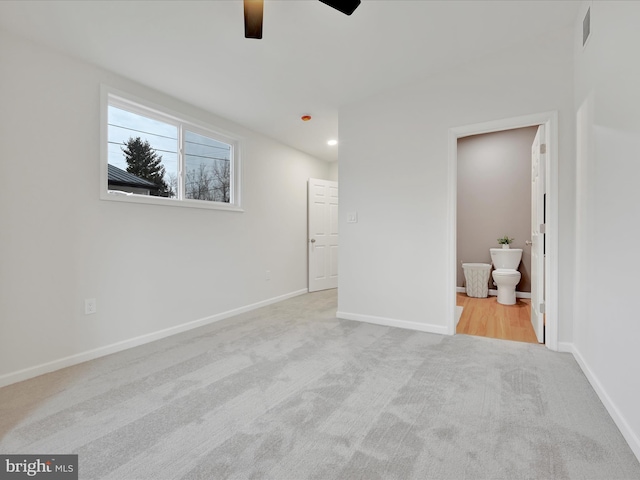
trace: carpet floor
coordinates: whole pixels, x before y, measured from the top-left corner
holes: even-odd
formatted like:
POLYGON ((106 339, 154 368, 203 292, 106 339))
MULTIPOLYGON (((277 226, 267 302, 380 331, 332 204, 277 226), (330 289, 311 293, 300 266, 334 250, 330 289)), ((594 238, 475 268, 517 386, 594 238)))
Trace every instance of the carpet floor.
POLYGON ((78 453, 80 479, 152 480, 175 479, 531 479, 640 479, 640 465, 571 355, 552 352, 543 346, 461 335, 450 337, 336 319, 336 291, 327 291, 304 295, 207 326, 0 389, 0 453, 39 454, 78 453))

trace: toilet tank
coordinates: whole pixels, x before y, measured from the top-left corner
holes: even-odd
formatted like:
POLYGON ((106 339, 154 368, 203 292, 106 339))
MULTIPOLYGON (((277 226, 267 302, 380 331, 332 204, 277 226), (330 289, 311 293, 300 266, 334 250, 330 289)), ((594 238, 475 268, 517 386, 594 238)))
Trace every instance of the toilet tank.
POLYGON ((517 270, 517 269, 522 257, 523 249, 513 249, 491 248, 490 252, 492 263, 496 269, 508 269, 517 270))

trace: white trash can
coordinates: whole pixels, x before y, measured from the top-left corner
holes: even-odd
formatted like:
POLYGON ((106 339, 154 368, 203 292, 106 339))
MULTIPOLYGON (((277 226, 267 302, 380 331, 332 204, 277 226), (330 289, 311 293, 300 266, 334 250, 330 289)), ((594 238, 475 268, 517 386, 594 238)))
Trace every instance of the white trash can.
POLYGON ((462 266, 465 276, 466 289, 466 293, 469 297, 484 298, 488 297, 488 284, 491 268, 491 264, 479 263, 463 263, 462 266))

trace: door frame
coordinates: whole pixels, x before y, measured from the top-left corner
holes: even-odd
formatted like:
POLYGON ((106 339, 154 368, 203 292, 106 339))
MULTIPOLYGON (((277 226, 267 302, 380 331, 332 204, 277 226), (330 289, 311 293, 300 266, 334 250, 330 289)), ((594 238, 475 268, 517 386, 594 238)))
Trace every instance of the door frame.
POLYGON ((545 125, 545 137, 544 141, 547 146, 545 160, 546 205, 545 258, 544 262, 545 308, 546 321, 545 330, 545 344, 550 350, 558 351, 558 211, 558 111, 545 112, 456 127, 449 129, 448 136, 448 252, 447 284, 449 291, 447 333, 453 336, 456 332, 456 311, 457 233, 457 139, 468 136, 540 125, 545 125))

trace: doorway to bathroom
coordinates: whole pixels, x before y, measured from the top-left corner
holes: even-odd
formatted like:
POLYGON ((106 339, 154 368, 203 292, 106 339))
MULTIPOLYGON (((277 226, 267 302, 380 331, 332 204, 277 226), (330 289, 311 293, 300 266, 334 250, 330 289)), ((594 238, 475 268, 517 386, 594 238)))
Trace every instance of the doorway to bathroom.
POLYGON ((519 341, 538 342, 531 319, 532 275, 532 261, 533 253, 530 240, 532 228, 532 192, 534 183, 532 179, 532 145, 540 127, 530 126, 517 129, 505 130, 458 138, 457 145, 457 307, 464 307, 455 332, 519 341), (511 273, 506 275, 507 287, 492 277, 491 265, 494 254, 514 257, 511 273), (505 289, 510 289, 509 298, 505 298, 505 289))
POLYGON ((453 242, 450 249, 454 289, 453 296, 452 332, 465 333, 546 344, 551 349, 557 349, 556 282, 557 269, 555 265, 557 238, 553 225, 557 225, 556 156, 557 125, 555 112, 455 128, 450 131, 450 152, 449 156, 451 203, 454 207, 450 209, 453 242), (499 247, 498 239, 506 236, 514 241, 509 246, 515 250, 522 249, 522 258, 518 270, 515 304, 507 306, 496 301, 497 289, 490 273, 486 272, 488 298, 477 298, 478 293, 472 285, 471 297, 466 295, 467 287, 462 263, 491 264, 489 249, 499 247))

